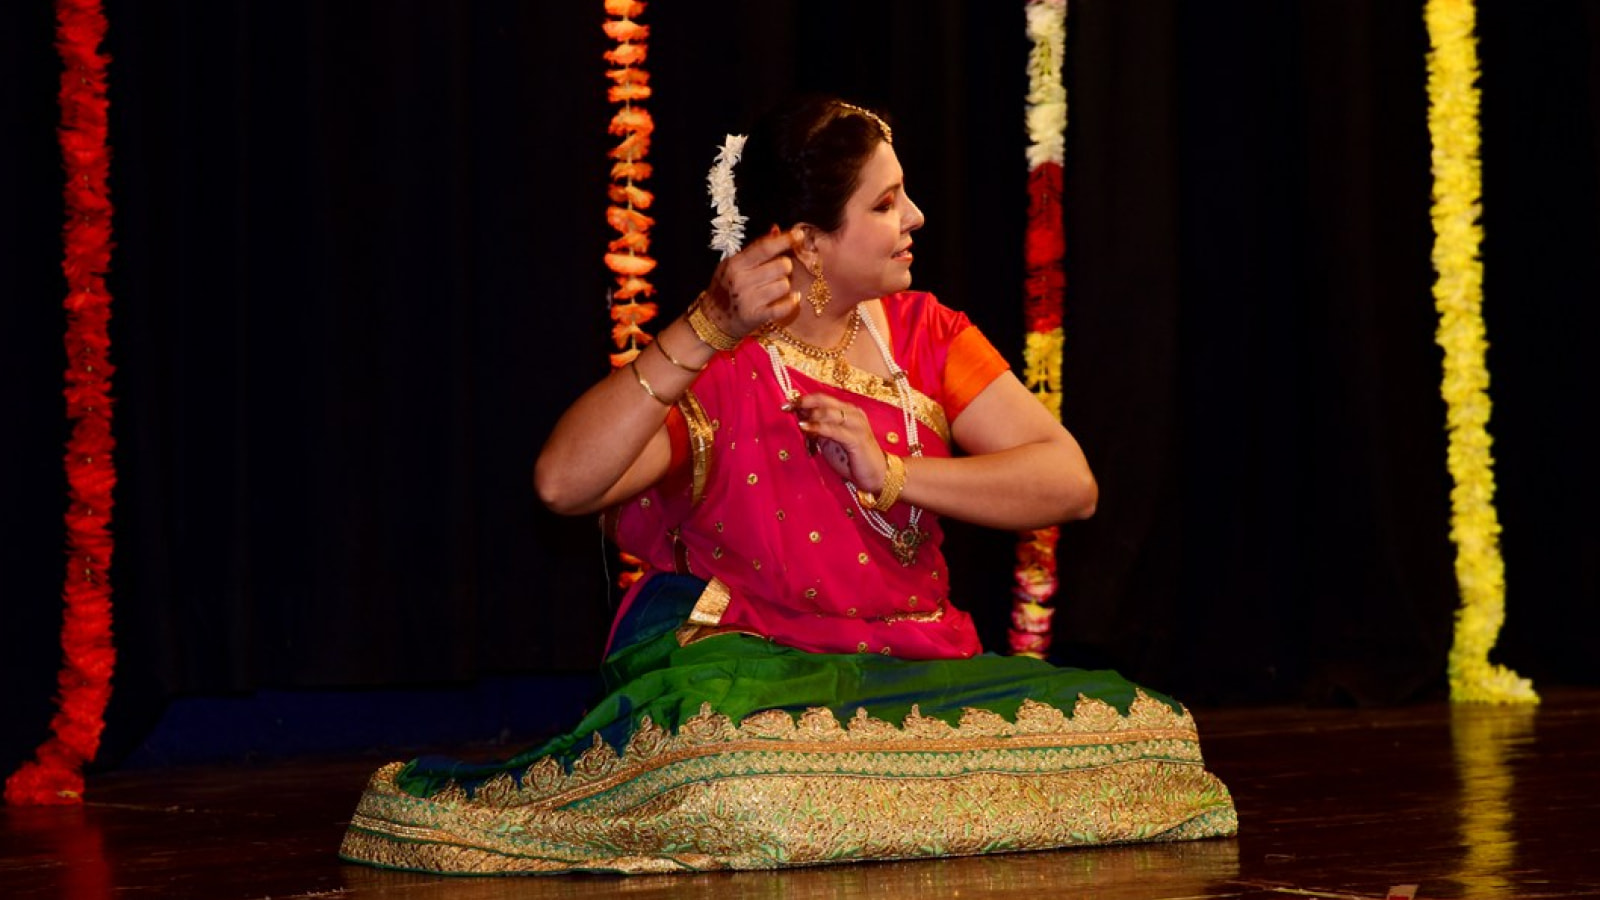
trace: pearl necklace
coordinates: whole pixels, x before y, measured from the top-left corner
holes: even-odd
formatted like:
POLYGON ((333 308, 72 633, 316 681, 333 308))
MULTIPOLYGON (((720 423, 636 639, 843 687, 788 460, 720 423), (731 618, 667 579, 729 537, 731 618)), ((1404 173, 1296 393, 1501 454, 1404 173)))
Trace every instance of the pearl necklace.
MULTIPOLYGON (((852 326, 845 339, 834 351, 820 351, 839 358, 853 339, 856 328, 863 324, 876 345, 896 387, 911 457, 921 457, 923 453, 908 376, 895 360, 888 345, 870 315, 862 315, 858 307, 852 311, 852 326)), ((919 548, 929 535, 918 527, 923 509, 911 504, 907 525, 899 530, 880 513, 862 504, 859 489, 847 478, 845 485, 857 509, 872 529, 890 542, 893 553, 902 566, 909 566, 914 562, 919 548)), ((777 381, 786 399, 792 402, 800 397, 773 342, 763 342, 777 381)), ((780 334, 780 338, 794 346, 795 342, 780 334)), ((807 346, 798 348, 804 353, 807 346)), ((812 352, 805 355, 816 357, 812 352)))

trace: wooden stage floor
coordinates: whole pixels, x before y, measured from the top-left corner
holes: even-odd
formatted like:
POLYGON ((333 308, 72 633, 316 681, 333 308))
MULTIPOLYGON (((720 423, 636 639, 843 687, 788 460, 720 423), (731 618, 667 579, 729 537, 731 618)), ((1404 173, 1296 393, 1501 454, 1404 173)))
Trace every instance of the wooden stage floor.
POLYGON ((380 871, 342 864, 334 857, 344 825, 374 760, 366 758, 110 773, 92 778, 85 807, 0 809, 0 898, 409 898, 413 900, 514 898, 667 897, 764 898, 1099 898, 1105 900, 1169 900, 1207 898, 1385 898, 1393 885, 1418 885, 1417 898, 1600 898, 1600 690, 1550 690, 1538 709, 1425 705, 1383 710, 1227 709, 1196 712, 1208 761, 1235 794, 1242 828, 1237 839, 901 863, 862 864, 782 872, 639 877, 449 878, 380 871))

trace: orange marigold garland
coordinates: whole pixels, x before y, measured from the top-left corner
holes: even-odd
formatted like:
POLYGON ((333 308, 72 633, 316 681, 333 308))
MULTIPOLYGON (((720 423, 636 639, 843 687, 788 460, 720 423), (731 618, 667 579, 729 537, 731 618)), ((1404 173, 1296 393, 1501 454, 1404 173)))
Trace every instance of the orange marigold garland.
POLYGON ((64 589, 63 666, 58 677, 58 710, 52 721, 52 736, 6 782, 5 799, 13 805, 73 804, 83 801, 83 765, 93 759, 99 748, 114 664, 109 572, 113 548, 110 527, 114 480, 108 326, 111 298, 103 279, 110 262, 112 206, 107 187, 110 155, 107 134, 106 70, 110 58, 98 50, 107 26, 99 0, 57 0, 57 48, 63 62, 60 91, 61 121, 59 135, 66 178, 63 270, 68 285, 64 305, 67 314, 65 396, 68 418, 73 424, 64 459, 70 502, 65 517, 68 549, 64 589))
MULTIPOLYGON (((1066 94, 1062 78, 1066 7, 1065 0, 1029 0, 1026 4, 1027 31, 1033 44, 1028 61, 1029 85, 1026 119, 1030 142, 1027 149, 1029 206, 1025 238, 1025 313, 1027 326, 1024 381, 1054 416, 1060 416, 1064 234, 1062 212, 1062 171, 1066 117, 1066 94)), ((1058 586, 1055 553, 1059 535, 1058 527, 1025 531, 1019 538, 1009 642, 1013 654, 1044 658, 1051 644, 1052 601, 1058 586)))
MULTIPOLYGON (((654 125, 649 112, 640 104, 652 95, 648 72, 641 67, 647 56, 649 27, 635 21, 647 8, 642 0, 604 0, 608 19, 602 27, 617 46, 605 52, 605 59, 614 66, 606 72, 611 82, 607 99, 620 106, 611 119, 608 131, 621 139, 608 153, 612 161, 607 222, 619 235, 609 242, 604 264, 615 274, 616 285, 609 294, 613 341, 618 350, 609 356, 613 369, 629 364, 652 339, 642 326, 657 316, 657 304, 642 299, 655 294, 648 277, 657 264, 649 254, 652 219, 646 212, 653 203, 653 194, 642 186, 652 172, 647 161, 654 125)), ((642 577, 642 561, 625 553, 620 555, 626 568, 619 577, 619 584, 625 588, 642 577)))

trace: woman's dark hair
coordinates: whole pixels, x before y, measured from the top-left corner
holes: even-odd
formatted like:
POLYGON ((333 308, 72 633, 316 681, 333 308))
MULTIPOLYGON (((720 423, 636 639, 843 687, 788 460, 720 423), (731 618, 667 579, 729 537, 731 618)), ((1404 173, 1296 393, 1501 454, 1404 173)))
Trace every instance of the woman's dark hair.
POLYGON ((736 166, 737 201, 741 214, 748 216, 746 234, 752 238, 766 233, 773 224, 785 229, 803 221, 829 232, 841 226, 845 204, 858 185, 860 172, 881 141, 886 140, 885 127, 877 115, 830 96, 807 96, 779 106, 759 120, 749 135, 740 164, 736 166))

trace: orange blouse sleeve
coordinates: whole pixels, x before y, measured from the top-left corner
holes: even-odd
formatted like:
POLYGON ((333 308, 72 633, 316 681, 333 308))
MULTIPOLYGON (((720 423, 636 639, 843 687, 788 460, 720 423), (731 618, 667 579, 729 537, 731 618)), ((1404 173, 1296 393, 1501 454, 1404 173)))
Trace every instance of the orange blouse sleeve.
POLYGON ((1010 364, 963 312, 942 305, 931 293, 908 291, 884 296, 882 304, 896 338, 895 354, 917 387, 940 404, 948 421, 953 422, 983 390, 1010 368, 1010 364))
POLYGON ((950 343, 943 373, 944 406, 947 417, 952 423, 981 392, 998 377, 1009 369, 1009 365, 1003 356, 975 326, 970 325, 957 333, 950 343))

